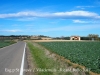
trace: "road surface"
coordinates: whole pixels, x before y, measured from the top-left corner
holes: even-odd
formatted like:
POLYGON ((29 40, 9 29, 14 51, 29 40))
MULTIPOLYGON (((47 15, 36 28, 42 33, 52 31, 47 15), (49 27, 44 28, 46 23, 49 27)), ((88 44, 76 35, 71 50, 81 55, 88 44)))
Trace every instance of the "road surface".
POLYGON ((20 75, 20 69, 22 65, 23 53, 25 49, 25 42, 20 42, 22 41, 19 42, 4 48, 0 49, 0 75, 20 75))

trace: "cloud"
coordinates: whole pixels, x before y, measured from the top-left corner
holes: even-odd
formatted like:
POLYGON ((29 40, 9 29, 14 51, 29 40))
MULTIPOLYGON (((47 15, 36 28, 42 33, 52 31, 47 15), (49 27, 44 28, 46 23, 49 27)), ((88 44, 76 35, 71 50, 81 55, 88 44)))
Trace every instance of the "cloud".
POLYGON ((86 21, 75 19, 77 20, 71 20, 75 23, 88 23, 92 24, 90 23, 95 24, 100 24, 100 21, 98 20, 88 20, 90 21, 84 20, 86 21))
POLYGON ((78 20, 73 20, 74 23, 87 23, 89 22, 78 20))
POLYGON ((87 11, 81 11, 83 10, 80 11, 79 9, 78 11, 74 11, 64 12, 56 12, 52 13, 46 12, 40 12, 28 11, 24 12, 12 13, 4 14, 0 14, 0 18, 23 18, 21 19, 26 18, 53 18, 66 19, 100 19, 100 15, 96 13, 87 11))
POLYGON ((16 32, 20 32, 22 31, 18 29, 14 29, 8 30, 9 29, 5 30, 0 30, 0 31, 5 32, 10 32, 15 33, 16 32))
POLYGON ((87 8, 93 8, 97 6, 76 6, 76 8, 84 9, 87 8))

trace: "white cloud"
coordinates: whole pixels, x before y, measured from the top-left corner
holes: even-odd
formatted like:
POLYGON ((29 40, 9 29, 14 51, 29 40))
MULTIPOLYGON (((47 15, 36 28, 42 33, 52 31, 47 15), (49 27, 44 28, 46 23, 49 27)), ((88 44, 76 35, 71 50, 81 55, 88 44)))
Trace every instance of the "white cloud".
POLYGON ((78 20, 73 20, 74 23, 87 23, 89 22, 78 20))
POLYGON ((91 19, 100 19, 100 18, 99 14, 93 12, 85 11, 77 11, 63 12, 57 12, 53 13, 41 12, 27 11, 25 12, 12 13, 4 14, 0 14, 0 18, 23 18, 21 19, 26 18, 37 18, 35 17, 41 18, 39 17, 44 18, 54 18, 67 19, 88 19, 86 18, 91 19))
POLYGON ((87 8, 93 8, 97 6, 76 6, 76 8, 84 9, 87 8))
POLYGON ((75 19, 77 20, 71 20, 75 23, 85 23, 92 24, 90 23, 95 24, 100 24, 100 21, 98 20, 84 20, 86 21, 75 19))

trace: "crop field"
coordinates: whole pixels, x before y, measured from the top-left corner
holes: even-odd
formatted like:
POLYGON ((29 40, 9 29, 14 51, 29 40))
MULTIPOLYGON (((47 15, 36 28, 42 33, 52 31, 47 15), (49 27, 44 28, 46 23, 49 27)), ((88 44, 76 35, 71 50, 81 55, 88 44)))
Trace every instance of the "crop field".
POLYGON ((0 41, 0 48, 10 45, 16 42, 12 41, 6 40, 4 41, 0 41))
POLYGON ((39 42, 39 44, 43 46, 49 50, 51 50, 51 51, 56 53, 62 56, 63 56, 68 59, 72 62, 75 63, 79 63, 77 64, 82 65, 86 67, 87 68, 88 68, 93 72, 100 73, 100 42, 77 42, 73 41, 75 42, 39 42))

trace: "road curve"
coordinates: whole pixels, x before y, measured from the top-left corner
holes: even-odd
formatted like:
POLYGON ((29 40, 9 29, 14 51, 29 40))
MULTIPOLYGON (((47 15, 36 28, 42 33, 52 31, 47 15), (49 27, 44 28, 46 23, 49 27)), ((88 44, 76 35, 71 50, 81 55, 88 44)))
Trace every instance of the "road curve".
POLYGON ((21 41, 19 42, 14 44, 10 46, 0 49, 0 75, 19 75, 20 74, 20 70, 22 62, 23 55, 25 44, 26 43, 21 41))

